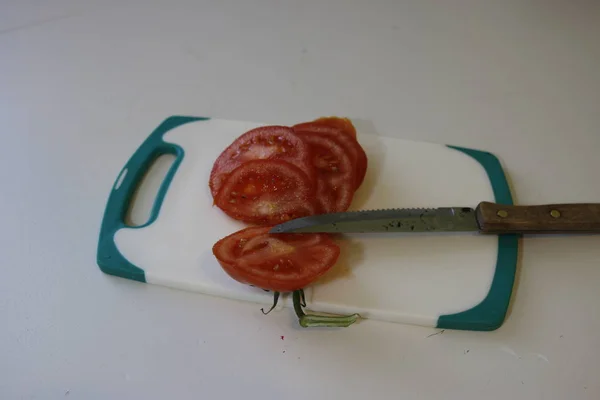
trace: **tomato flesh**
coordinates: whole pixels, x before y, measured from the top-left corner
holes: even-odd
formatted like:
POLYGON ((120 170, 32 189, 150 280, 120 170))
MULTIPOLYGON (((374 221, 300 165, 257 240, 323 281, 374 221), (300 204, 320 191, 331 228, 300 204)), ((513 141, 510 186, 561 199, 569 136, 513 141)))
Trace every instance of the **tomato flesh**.
POLYGON ((210 177, 209 186, 213 197, 215 197, 223 183, 231 172, 244 163, 251 160, 275 159, 289 162, 302 170, 311 178, 314 174, 310 166, 309 157, 306 144, 294 133, 293 129, 283 126, 265 126, 250 130, 238 138, 222 152, 214 164, 210 177))
POLYGON ((367 168, 367 158, 363 148, 356 139, 356 132, 350 121, 344 118, 329 117, 327 118, 321 118, 314 121, 294 125, 292 128, 301 138, 306 133, 316 133, 320 135, 336 141, 343 147, 348 154, 355 169, 355 189, 358 189, 364 180, 367 168))
POLYGON ((315 189, 314 184, 302 170, 290 163, 278 160, 252 160, 244 163, 231 172, 223 183, 215 198, 215 204, 231 217, 238 220, 258 224, 277 224, 292 219, 315 214, 315 189))
POLYGON ((315 281, 329 270, 336 262, 340 253, 340 249, 327 234, 310 233, 302 234, 269 234, 270 227, 252 227, 241 230, 218 241, 213 247, 213 253, 224 270, 229 276, 239 282, 256 286, 263 289, 281 292, 287 292, 302 289, 315 281))
POLYGON ((355 179, 353 166, 349 156, 339 144, 339 143, 331 139, 312 132, 303 132, 302 137, 310 146, 311 160, 317 174, 316 199, 319 206, 319 212, 342 212, 348 209, 352 201, 354 194, 354 187, 355 179))

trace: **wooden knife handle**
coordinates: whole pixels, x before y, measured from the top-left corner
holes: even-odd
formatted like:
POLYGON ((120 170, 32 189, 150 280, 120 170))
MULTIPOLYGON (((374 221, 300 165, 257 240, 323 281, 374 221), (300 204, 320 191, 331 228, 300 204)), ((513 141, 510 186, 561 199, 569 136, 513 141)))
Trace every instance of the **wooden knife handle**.
POLYGON ((505 233, 600 233, 600 203, 560 204, 537 205, 531 206, 510 206, 497 204, 489 202, 481 202, 476 209, 477 220, 482 233, 500 234, 505 233))

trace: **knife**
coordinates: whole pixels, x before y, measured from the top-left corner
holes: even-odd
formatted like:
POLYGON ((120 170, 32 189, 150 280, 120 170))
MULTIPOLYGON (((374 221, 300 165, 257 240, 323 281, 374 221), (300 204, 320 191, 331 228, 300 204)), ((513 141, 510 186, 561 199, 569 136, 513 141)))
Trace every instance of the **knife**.
POLYGON ((416 208, 371 210, 322 214, 299 218, 274 226, 269 233, 306 233, 310 232, 351 233, 402 232, 408 233, 471 232, 487 234, 568 233, 600 233, 600 203, 549 204, 545 205, 525 205, 521 206, 505 205, 488 202, 480 202, 475 209, 468 207, 416 208))

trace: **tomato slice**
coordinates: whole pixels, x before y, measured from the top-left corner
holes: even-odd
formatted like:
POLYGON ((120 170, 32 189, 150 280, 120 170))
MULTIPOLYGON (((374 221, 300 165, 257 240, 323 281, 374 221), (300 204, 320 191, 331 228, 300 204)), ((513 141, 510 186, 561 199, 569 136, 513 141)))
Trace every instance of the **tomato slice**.
POLYGON ((362 147, 356 139, 356 132, 353 126, 349 120, 335 117, 329 117, 327 118, 321 118, 314 121, 294 125, 292 128, 300 136, 307 132, 316 133, 336 141, 342 146, 349 155, 352 163, 355 167, 355 174, 356 180, 354 189, 358 189, 364 180, 367 168, 367 156, 362 147), (343 127, 349 125, 349 127, 343 127))
POLYGON ((302 137, 310 146, 310 151, 312 158, 312 162, 317 174, 316 199, 319 206, 319 212, 342 212, 348 209, 352 201, 354 194, 355 177, 353 165, 349 156, 342 146, 336 141, 313 132, 303 132, 302 137))
POLYGON ((215 204, 232 218, 246 222, 260 224, 277 224, 292 219, 315 214, 315 186, 305 173, 296 166, 285 161, 277 160, 251 160, 244 163, 231 172, 223 183, 215 198, 215 204))
POLYGON ((329 270, 336 262, 340 253, 340 249, 327 234, 310 233, 302 234, 269 234, 270 227, 250 227, 230 235, 218 241, 213 247, 213 253, 224 270, 229 276, 239 282, 256 286, 263 289, 281 292, 287 292, 302 289, 315 281, 329 270))
POLYGON ((331 117, 322 117, 312 121, 317 124, 329 126, 340 129, 344 133, 355 139, 356 139, 357 135, 356 130, 354 126, 351 121, 347 118, 342 118, 333 116, 331 117))
POLYGON ((314 172, 311 167, 306 144, 294 133, 293 129, 283 126, 264 126, 248 131, 239 137, 223 151, 215 162, 211 172, 209 185, 214 199, 225 180, 230 173, 246 161, 260 159, 279 159, 293 164, 305 172, 310 178, 314 178, 314 172))

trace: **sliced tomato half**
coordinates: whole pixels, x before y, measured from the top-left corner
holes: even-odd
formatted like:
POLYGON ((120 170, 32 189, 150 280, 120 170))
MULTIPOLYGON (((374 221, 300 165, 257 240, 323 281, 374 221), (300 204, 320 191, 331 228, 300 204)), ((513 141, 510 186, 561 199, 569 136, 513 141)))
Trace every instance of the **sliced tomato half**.
POLYGON ((290 127, 280 126, 265 126, 250 130, 239 137, 223 151, 215 162, 211 172, 209 184, 213 197, 215 197, 224 181, 233 170, 247 161, 261 159, 276 159, 286 161, 296 166, 305 172, 310 178, 314 178, 314 172, 311 167, 306 144, 298 137, 290 127))
POLYGON ((293 129, 300 137, 305 133, 317 133, 323 136, 336 141, 342 146, 348 154, 355 169, 355 189, 358 189, 364 180, 367 168, 367 156, 362 147, 356 139, 356 132, 353 126, 349 120, 335 117, 330 117, 326 118, 321 118, 314 121, 293 125, 293 129))
POLYGON ((256 286, 263 289, 281 292, 287 292, 302 289, 315 281, 329 270, 336 262, 340 253, 339 247, 325 234, 310 233, 302 234, 269 234, 270 227, 252 227, 241 230, 218 241, 213 247, 213 253, 224 270, 229 276, 239 282, 256 286))
POLYGON ((354 194, 355 177, 354 170, 350 157, 341 145, 336 141, 313 132, 303 132, 302 137, 310 146, 310 150, 312 162, 317 174, 316 195, 317 204, 319 205, 319 212, 342 212, 348 209, 352 201, 354 194))
POLYGON ((277 160, 252 160, 244 163, 231 172, 223 183, 215 198, 215 204, 231 217, 245 222, 259 224, 277 224, 292 219, 316 214, 315 199, 315 185, 302 170, 296 166, 285 161, 277 160))

